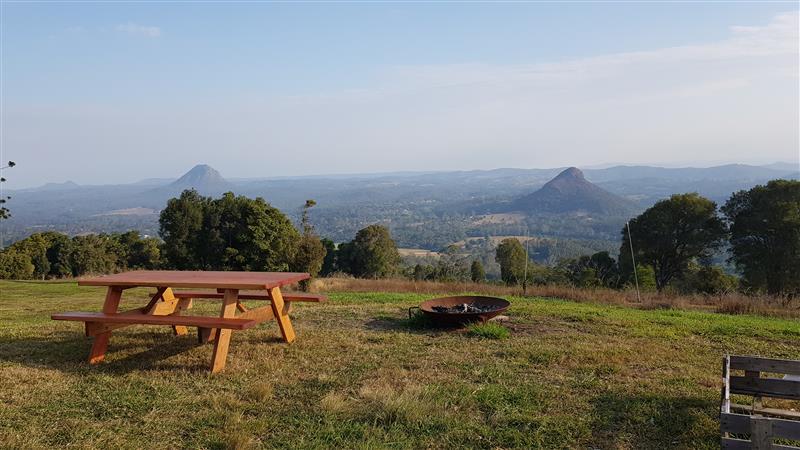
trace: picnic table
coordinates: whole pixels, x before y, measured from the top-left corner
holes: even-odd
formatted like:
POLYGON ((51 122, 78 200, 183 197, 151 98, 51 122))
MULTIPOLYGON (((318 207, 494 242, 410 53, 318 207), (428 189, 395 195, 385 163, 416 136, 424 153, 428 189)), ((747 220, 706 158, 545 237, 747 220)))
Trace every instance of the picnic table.
POLYGON ((105 276, 84 278, 78 281, 78 286, 106 286, 107 290, 102 312, 68 312, 51 315, 52 320, 81 321, 85 323, 85 334, 94 338, 89 357, 89 364, 96 364, 104 360, 112 331, 132 325, 152 325, 171 326, 175 335, 188 335, 187 327, 197 327, 198 339, 201 343, 214 342, 210 369, 213 374, 221 371, 225 365, 232 332, 250 328, 262 322, 275 319, 278 324, 283 340, 288 343, 294 341, 295 335, 289 315, 292 302, 299 301, 321 302, 326 300, 325 296, 309 294, 285 294, 281 292, 281 287, 310 278, 309 273, 269 272, 175 271, 132 271, 105 276), (151 287, 155 290, 146 306, 120 312, 118 311, 123 291, 138 287, 151 287), (221 300, 222 305, 219 317, 185 315, 195 299, 221 300), (270 303, 265 306, 249 309, 242 304, 240 300, 262 300, 270 303), (175 290, 179 288, 194 290, 175 290))

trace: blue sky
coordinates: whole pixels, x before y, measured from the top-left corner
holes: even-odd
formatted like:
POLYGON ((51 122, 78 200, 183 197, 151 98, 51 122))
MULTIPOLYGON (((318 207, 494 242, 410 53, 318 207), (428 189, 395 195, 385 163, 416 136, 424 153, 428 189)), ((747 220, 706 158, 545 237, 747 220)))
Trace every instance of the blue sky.
POLYGON ((176 177, 196 163, 210 163, 226 176, 241 177, 359 172, 589 165, 615 162, 705 165, 723 160, 756 163, 798 159, 798 18, 796 2, 754 3, 413 3, 227 3, 3 3, 2 10, 3 157, 19 162, 8 188, 71 180, 81 183, 129 182, 148 177, 176 177))

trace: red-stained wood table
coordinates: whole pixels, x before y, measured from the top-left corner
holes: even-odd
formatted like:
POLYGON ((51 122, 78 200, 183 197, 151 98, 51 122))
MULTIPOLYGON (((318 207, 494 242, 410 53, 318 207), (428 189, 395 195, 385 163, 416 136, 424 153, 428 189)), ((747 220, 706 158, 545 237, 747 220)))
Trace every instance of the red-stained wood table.
POLYGON ((285 342, 291 343, 296 337, 288 314, 292 301, 325 301, 325 296, 304 294, 281 294, 281 287, 310 278, 308 273, 262 272, 181 271, 133 271, 98 277, 83 278, 78 281, 79 286, 104 286, 108 288, 101 313, 71 312, 51 315, 52 320, 68 320, 85 322, 86 335, 94 338, 88 361, 95 365, 103 360, 113 330, 131 325, 163 325, 172 327, 176 335, 187 335, 187 326, 197 327, 200 342, 214 342, 210 369, 212 373, 220 372, 225 365, 232 332, 250 328, 262 322, 275 319, 285 342), (122 312, 118 310, 123 291, 134 287, 151 287, 157 289, 146 306, 122 312), (193 299, 221 299, 222 307, 218 317, 183 315, 183 311, 191 308, 193 299), (241 303, 241 299, 262 300, 268 301, 269 305, 249 310, 241 303), (180 291, 175 288, 210 289, 205 291, 200 290, 180 291))

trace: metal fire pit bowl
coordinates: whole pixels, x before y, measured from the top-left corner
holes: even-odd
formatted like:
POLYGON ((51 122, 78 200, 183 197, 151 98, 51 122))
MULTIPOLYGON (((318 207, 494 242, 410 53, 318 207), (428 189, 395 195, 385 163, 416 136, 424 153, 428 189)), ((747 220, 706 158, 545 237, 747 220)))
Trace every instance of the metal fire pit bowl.
MULTIPOLYGON (((445 326, 455 326, 462 325, 473 322, 484 322, 506 311, 511 304, 507 301, 501 298, 481 296, 452 296, 433 299, 423 302, 418 309, 425 315, 431 319, 435 324, 445 326), (464 304, 475 306, 487 310, 480 312, 440 312, 435 310, 434 307, 441 307, 450 308, 459 306, 464 304)), ((408 311, 411 313, 413 307, 408 311)))

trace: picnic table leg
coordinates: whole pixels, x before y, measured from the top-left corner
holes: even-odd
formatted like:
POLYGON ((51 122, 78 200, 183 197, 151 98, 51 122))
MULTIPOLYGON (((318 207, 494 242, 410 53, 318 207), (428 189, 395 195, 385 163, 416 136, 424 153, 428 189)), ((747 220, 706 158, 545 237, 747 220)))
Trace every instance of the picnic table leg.
MULTIPOLYGON (((89 364, 96 364, 104 360, 111 334, 111 331, 95 335, 90 353, 89 358, 89 364)), ((112 314, 117 312, 122 293, 122 289, 120 287, 110 286, 107 291, 107 292, 102 312, 106 314, 112 314)))
MULTIPOLYGON (((216 373, 224 369, 232 332, 232 329, 216 329, 216 339, 214 343, 211 365, 211 372, 216 373)), ((224 293, 223 302, 221 310, 220 317, 225 318, 231 318, 235 317, 236 305, 238 301, 238 290, 234 289, 226 289, 224 293)))
MULTIPOLYGON (((171 288, 166 288, 162 295, 162 301, 173 306, 174 310, 168 315, 180 315, 182 311, 191 307, 192 299, 179 299, 175 298, 174 293, 171 288)), ((188 334, 188 330, 186 326, 176 325, 171 327, 173 330, 174 334, 180 336, 188 334)))
POLYGON ((276 287, 268 290, 271 298, 271 304, 274 316, 279 325, 282 336, 285 342, 290 343, 295 340, 295 334, 290 320, 288 315, 284 309, 284 301, 279 287, 276 287))

